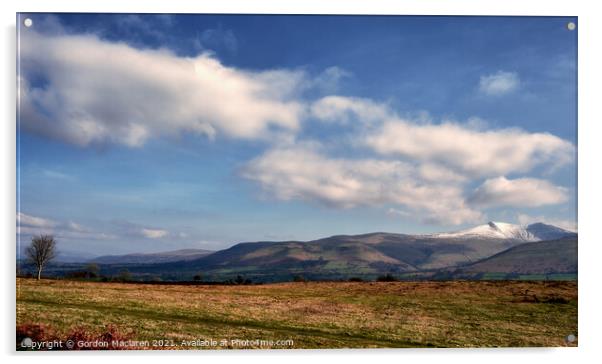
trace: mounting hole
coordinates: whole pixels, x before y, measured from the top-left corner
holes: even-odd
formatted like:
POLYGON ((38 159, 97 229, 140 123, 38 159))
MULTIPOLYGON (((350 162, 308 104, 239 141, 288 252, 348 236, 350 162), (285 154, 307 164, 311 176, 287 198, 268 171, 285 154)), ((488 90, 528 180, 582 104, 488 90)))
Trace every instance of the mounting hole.
POLYGON ((24 19, 23 23, 25 27, 31 27, 33 24, 33 20, 31 18, 28 18, 24 19))
POLYGON ((570 32, 571 31, 575 30, 576 26, 577 25, 573 22, 568 22, 567 24, 567 28, 570 32))

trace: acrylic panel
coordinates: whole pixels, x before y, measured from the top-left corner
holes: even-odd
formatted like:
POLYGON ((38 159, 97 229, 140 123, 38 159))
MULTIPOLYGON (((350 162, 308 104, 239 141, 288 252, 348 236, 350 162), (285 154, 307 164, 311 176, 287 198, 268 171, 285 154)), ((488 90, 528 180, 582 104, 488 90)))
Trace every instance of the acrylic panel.
POLYGON ((412 16, 17 13, 17 295, 16 350, 282 349, 577 346, 577 17, 412 16))

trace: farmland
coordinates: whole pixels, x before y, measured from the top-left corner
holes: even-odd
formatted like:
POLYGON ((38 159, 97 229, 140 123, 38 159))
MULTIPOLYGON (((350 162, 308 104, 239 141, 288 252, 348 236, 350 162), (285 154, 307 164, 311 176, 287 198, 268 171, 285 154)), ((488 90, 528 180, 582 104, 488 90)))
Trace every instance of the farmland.
POLYGON ((66 339, 74 337, 105 337, 108 329, 112 336, 129 341, 128 349, 265 348, 283 349, 298 348, 442 347, 575 346, 578 341, 566 342, 567 335, 577 335, 577 282, 483 281, 417 282, 302 282, 256 285, 186 285, 88 282, 61 280, 37 280, 18 278, 17 283, 17 335, 36 331, 41 339, 66 339))

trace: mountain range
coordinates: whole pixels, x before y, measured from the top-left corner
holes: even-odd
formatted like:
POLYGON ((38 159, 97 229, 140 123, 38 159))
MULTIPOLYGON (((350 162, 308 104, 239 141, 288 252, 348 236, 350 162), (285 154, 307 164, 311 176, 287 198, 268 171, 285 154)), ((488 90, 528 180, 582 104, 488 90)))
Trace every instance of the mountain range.
POLYGON ((121 255, 107 255, 94 258, 89 260, 90 263, 105 264, 151 264, 172 262, 194 260, 211 254, 213 251, 201 249, 179 249, 181 250, 153 253, 136 253, 121 255))
POLYGON ((121 269, 125 264, 132 273, 142 276, 159 276, 171 279, 188 279, 198 273, 212 279, 242 275, 261 281, 286 280, 299 275, 309 279, 346 279, 352 277, 373 277, 387 273, 401 276, 411 274, 454 270, 467 273, 484 272, 517 273, 576 273, 577 234, 555 226, 539 223, 524 226, 498 222, 489 223, 457 232, 415 235, 378 232, 359 235, 339 235, 311 241, 251 242, 240 243, 226 249, 214 252, 202 251, 186 251, 101 257, 91 260, 103 265, 103 269, 121 269))

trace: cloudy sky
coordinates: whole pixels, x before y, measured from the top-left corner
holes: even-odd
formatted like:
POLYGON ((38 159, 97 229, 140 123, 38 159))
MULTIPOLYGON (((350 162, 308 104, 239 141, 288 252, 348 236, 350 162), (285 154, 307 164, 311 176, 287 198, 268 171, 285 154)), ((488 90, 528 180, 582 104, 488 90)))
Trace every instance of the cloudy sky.
POLYGON ((63 250, 91 254, 158 251, 189 247, 219 249, 241 241, 311 239, 331 235, 380 231, 414 233, 455 230, 492 220, 526 224, 537 220, 576 230, 576 31, 566 29, 572 18, 436 17, 255 16, 23 14, 33 20, 32 27, 19 26, 19 88, 18 177, 20 238, 25 242, 36 233, 55 233, 63 250))

